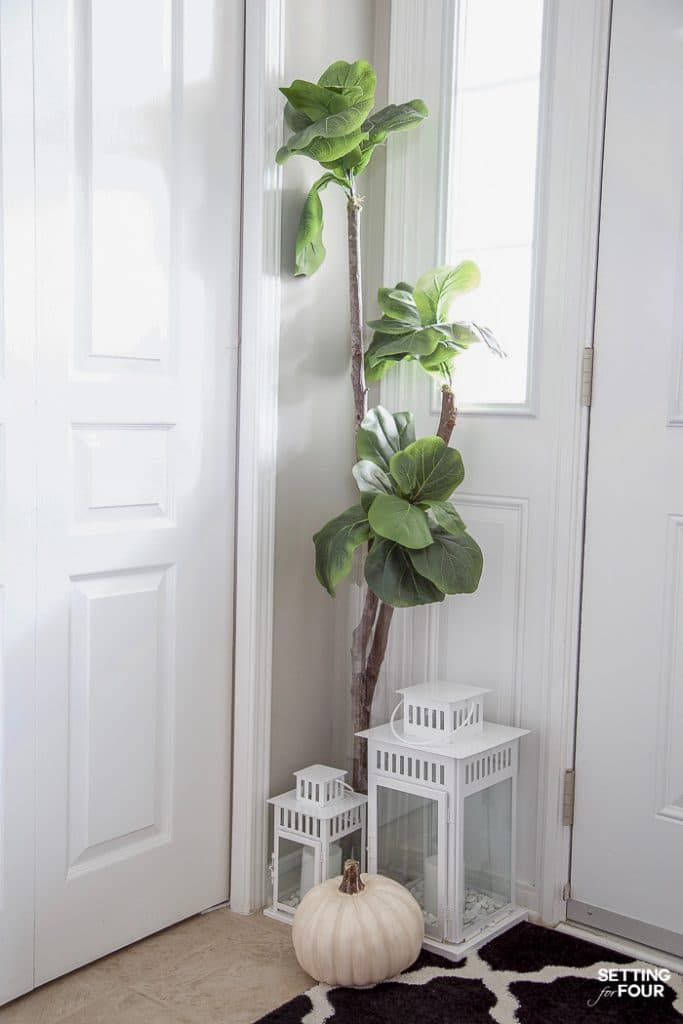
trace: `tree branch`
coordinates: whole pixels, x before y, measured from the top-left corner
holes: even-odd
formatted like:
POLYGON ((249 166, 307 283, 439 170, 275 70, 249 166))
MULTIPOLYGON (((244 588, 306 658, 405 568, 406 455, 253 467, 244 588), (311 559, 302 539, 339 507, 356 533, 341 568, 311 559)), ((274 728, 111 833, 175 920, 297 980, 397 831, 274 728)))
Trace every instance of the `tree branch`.
POLYGON ((367 588, 366 591, 361 620, 354 630, 352 636, 352 668, 354 677, 364 671, 366 652, 375 621, 379 600, 375 594, 367 588))
MULTIPOLYGON (((376 688, 387 647, 391 622, 394 611, 393 606, 380 602, 371 645, 365 668, 361 675, 362 683, 362 698, 354 708, 354 733, 368 729, 371 723, 371 712, 376 688)), ((354 736, 353 776, 352 785, 357 792, 367 792, 367 741, 354 736)))
POLYGON ((351 353, 351 379, 354 399, 355 417, 355 426, 356 432, 367 411, 367 389, 364 368, 363 327, 360 236, 360 215, 362 207, 362 202, 353 189, 347 203, 347 227, 348 249, 350 315, 351 353))
POLYGON ((448 384, 444 384, 441 391, 442 399, 440 419, 437 431, 437 436, 441 438, 448 445, 456 423, 457 411, 455 404, 455 397, 452 389, 448 384))

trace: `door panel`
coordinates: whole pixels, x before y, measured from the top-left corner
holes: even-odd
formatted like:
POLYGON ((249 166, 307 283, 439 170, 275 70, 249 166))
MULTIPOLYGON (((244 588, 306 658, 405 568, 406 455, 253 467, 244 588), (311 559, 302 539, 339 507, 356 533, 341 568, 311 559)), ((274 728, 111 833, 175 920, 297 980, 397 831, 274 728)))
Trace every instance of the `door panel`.
POLYGON ((683 8, 677 0, 660 0, 646 6, 636 0, 615 0, 612 26, 596 318, 594 400, 591 415, 583 613, 576 758, 576 802, 569 916, 642 939, 644 922, 651 943, 683 955, 683 889, 679 883, 683 852, 683 757, 679 734, 683 713, 683 668, 681 590, 683 583, 683 441, 680 386, 683 344, 683 127, 680 102, 683 85, 683 8))
POLYGON ((237 327, 237 282, 241 100, 241 5, 213 0, 148 0, 144 5, 128 0, 49 0, 34 9, 37 203, 38 418, 37 785, 36 984, 227 898, 231 599, 237 327))

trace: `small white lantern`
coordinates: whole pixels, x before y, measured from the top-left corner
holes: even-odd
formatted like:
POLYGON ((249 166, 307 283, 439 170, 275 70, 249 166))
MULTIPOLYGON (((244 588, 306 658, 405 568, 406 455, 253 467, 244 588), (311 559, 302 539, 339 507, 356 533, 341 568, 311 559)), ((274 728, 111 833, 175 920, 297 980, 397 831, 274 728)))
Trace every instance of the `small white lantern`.
POLYGON ((344 780, 345 771, 321 765, 314 765, 295 773, 296 785, 293 790, 269 800, 274 808, 274 849, 272 857, 273 905, 264 911, 266 915, 291 924, 296 908, 307 891, 318 883, 342 874, 344 862, 350 858, 358 860, 365 871, 366 859, 366 795, 354 793, 344 780))
POLYGON ((437 682, 415 685, 399 691, 403 698, 403 721, 394 725, 397 707, 390 722, 357 734, 368 740, 368 872, 386 875, 405 885, 421 905, 425 920, 425 947, 457 960, 465 950, 481 944, 529 916, 514 904, 518 743, 529 731, 483 721, 484 689, 437 682))

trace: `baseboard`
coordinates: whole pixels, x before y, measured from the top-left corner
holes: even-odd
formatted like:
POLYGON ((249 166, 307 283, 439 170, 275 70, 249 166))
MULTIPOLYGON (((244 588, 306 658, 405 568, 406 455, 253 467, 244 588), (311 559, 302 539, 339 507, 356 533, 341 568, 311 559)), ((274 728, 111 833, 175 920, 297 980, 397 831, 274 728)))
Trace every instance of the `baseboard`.
POLYGON ((683 974, 683 959, 663 952, 652 947, 644 946, 631 941, 600 930, 568 922, 562 922, 556 925, 556 930, 584 940, 597 943, 607 948, 642 961, 666 968, 676 973, 683 974))

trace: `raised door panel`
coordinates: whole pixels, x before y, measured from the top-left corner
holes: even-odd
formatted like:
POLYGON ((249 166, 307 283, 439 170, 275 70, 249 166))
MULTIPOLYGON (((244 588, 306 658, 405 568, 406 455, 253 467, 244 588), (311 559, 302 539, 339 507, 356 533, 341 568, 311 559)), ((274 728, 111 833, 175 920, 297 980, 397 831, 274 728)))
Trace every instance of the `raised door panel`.
POLYGON ((227 896, 232 513, 237 339, 236 283, 228 271, 236 264, 239 233, 239 147, 229 144, 230 132, 240 137, 242 6, 214 0, 153 0, 141 5, 130 0, 52 0, 38 6, 35 18, 38 299, 38 403, 41 431, 38 477, 38 838, 36 975, 39 983, 217 902, 227 896))

